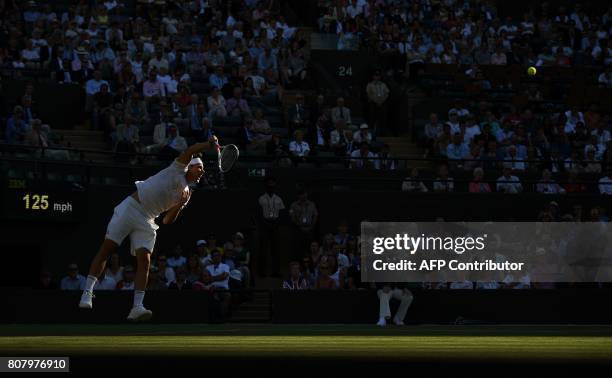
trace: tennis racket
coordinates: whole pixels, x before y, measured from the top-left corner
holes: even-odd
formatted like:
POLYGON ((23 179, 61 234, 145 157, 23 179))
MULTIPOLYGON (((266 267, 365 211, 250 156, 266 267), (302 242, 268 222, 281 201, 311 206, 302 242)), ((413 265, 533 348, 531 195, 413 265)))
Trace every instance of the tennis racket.
POLYGON ((237 161, 239 156, 239 150, 237 146, 232 144, 221 146, 217 143, 215 143, 215 147, 217 151, 219 172, 226 173, 230 171, 233 167, 237 161))

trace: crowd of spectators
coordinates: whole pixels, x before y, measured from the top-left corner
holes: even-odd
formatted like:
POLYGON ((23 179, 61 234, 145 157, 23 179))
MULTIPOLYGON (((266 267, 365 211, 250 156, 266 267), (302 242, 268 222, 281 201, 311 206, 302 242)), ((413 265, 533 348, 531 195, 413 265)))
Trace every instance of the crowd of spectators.
MULTIPOLYGON (((289 275, 283 280, 282 288, 289 290, 322 289, 344 289, 348 290, 367 289, 376 287, 381 288, 387 284, 374 285, 360 281, 361 273, 360 235, 351 233, 347 220, 342 220, 339 224, 335 233, 324 233, 321 239, 313 238, 309 250, 299 258, 289 264, 289 275)), ((394 287, 415 288, 430 290, 460 289, 467 290, 512 289, 549 289, 557 287, 557 284, 548 282, 532 282, 533 278, 528 273, 518 276, 510 272, 502 272, 496 277, 491 276, 489 280, 471 281, 467 279, 451 282, 426 282, 401 285, 394 284, 394 287)), ((534 214, 534 220, 541 222, 610 222, 604 207, 596 206, 586 209, 581 205, 577 204, 568 209, 563 209, 556 201, 550 201, 538 214, 534 214)), ((547 248, 556 248, 550 245, 541 245, 547 248)))
MULTIPOLYGON (((185 257, 181 245, 176 245, 168 255, 163 251, 156 250, 153 256, 153 262, 149 271, 147 290, 194 291, 204 291, 210 293, 218 316, 224 318, 229 314, 232 298, 229 290, 245 289, 251 287, 252 279, 250 272, 250 265, 251 253, 245 242, 245 238, 242 232, 236 232, 233 236, 231 241, 219 244, 215 235, 211 234, 205 239, 197 240, 192 253, 185 257)), ((104 272, 95 285, 94 290, 118 291, 123 290, 134 290, 135 268, 131 265, 123 265, 118 253, 113 253, 110 258, 104 272)), ((79 271, 77 264, 72 263, 67 266, 67 275, 62 278, 59 286, 60 290, 83 290, 86 279, 79 271)), ((39 288, 52 289, 58 288, 52 281, 49 271, 42 271, 39 288)), ((237 295, 233 302, 240 302, 243 296, 237 295)))
POLYGON ((382 1, 372 0, 319 0, 320 17, 317 23, 320 31, 338 34, 338 49, 368 48, 377 53, 403 55, 408 73, 413 74, 424 64, 458 64, 501 65, 520 64, 528 66, 612 65, 612 60, 612 7, 594 3, 576 2, 568 6, 552 2, 536 2, 529 6, 519 18, 501 14, 493 1, 479 1, 467 2, 455 0, 382 1))
MULTIPOLYGON (((264 124, 263 112, 280 102, 284 89, 298 87, 306 79, 307 51, 295 28, 288 25, 279 11, 280 2, 272 0, 236 2, 206 1, 79 1, 68 6, 55 6, 34 1, 22 2, 3 0, 0 4, 0 66, 25 75, 38 71, 48 74, 52 81, 63 84, 76 84, 82 86, 86 94, 85 109, 74 109, 86 112, 91 129, 104 131, 111 149, 120 152, 140 152, 159 153, 162 158, 172 157, 184 150, 188 142, 205 140, 219 124, 243 125, 254 133, 272 134, 264 124)), ((28 127, 27 123, 16 131, 6 131, 7 141, 21 143, 28 127)))
MULTIPOLYGON (((150 269, 147 290, 224 290, 246 288, 251 286, 250 263, 250 252, 245 243, 245 238, 242 232, 236 232, 231 240, 219 245, 215 235, 211 234, 205 239, 198 240, 191 253, 186 258, 180 245, 176 245, 169 254, 156 250, 153 256, 153 263, 150 269)), ((123 265, 120 260, 119 254, 115 253, 110 258, 102 278, 96 284, 95 290, 134 290, 134 267, 130 265, 123 265)), ((82 290, 85 281, 76 264, 72 263, 68 265, 67 276, 62 279, 60 286, 61 290, 82 290)))
POLYGON ((608 195, 612 141, 608 114, 595 104, 585 109, 577 107, 558 108, 544 105, 544 101, 529 101, 524 108, 509 104, 495 106, 491 104, 476 108, 469 107, 465 101, 457 100, 456 104, 444 114, 431 113, 420 140, 421 145, 426 149, 425 156, 443 162, 435 178, 426 183, 417 169, 413 169, 410 176, 402 183, 402 190, 416 192, 452 192, 456 190, 453 175, 469 182, 462 191, 474 193, 488 193, 493 191, 516 194, 526 190, 546 194, 557 194, 595 192, 608 195), (527 178, 529 182, 521 183, 522 178, 527 178), (474 175, 470 180, 466 175, 474 175))

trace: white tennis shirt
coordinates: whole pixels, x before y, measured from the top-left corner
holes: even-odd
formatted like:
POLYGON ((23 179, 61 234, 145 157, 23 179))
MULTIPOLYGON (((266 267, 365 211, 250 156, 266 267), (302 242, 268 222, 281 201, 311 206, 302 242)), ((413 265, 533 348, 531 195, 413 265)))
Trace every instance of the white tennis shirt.
POLYGON ((143 181, 135 181, 138 192, 140 203, 147 215, 153 219, 157 218, 160 214, 168 210, 179 202, 183 192, 189 191, 189 189, 185 174, 187 170, 187 165, 182 164, 175 159, 169 166, 156 174, 143 181))

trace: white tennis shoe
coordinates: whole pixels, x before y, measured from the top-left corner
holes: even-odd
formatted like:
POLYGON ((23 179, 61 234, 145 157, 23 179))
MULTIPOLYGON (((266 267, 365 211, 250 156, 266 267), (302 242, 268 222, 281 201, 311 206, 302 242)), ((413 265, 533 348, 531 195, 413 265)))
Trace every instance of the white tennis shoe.
POLYGON ((387 323, 386 324, 386 319, 384 317, 380 317, 379 321, 376 324, 376 325, 381 327, 385 327, 387 323))
POLYGON ((393 323, 397 326, 403 326, 405 325, 403 321, 401 320, 396 316, 393 319, 393 323))
POLYGON ((89 291, 85 290, 82 295, 80 300, 79 307, 79 308, 88 309, 92 309, 93 305, 92 300, 95 297, 92 291, 89 291))
POLYGON ((136 322, 145 321, 151 319, 152 315, 152 311, 151 311, 147 309, 143 306, 136 306, 131 309, 131 310, 127 318, 128 320, 136 322))

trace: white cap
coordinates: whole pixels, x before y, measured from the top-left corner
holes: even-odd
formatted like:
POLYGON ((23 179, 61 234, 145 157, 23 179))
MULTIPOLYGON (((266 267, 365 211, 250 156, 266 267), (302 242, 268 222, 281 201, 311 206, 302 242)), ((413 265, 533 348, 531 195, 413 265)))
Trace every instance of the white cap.
POLYGON ((193 165, 199 165, 204 166, 203 161, 198 157, 192 159, 189 164, 190 166, 193 165))
POLYGON ((360 126, 360 129, 368 129, 368 125, 366 123, 362 123, 360 126))
POLYGON ((208 243, 204 240, 198 240, 196 243, 197 246, 205 245, 208 243))

